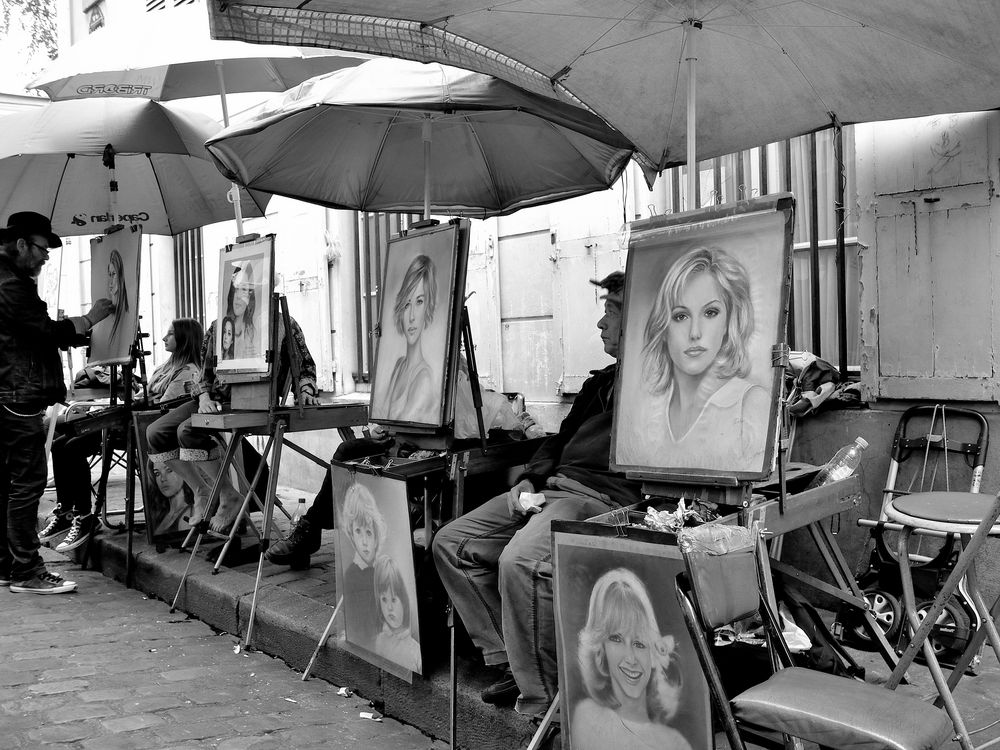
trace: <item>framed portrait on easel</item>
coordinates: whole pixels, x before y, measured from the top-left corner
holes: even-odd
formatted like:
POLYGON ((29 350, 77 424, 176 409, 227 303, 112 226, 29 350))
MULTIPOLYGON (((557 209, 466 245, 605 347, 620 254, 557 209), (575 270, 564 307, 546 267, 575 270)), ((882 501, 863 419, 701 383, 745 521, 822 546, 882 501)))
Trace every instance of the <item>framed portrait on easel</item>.
POLYGON ((663 543, 663 534, 628 531, 623 537, 617 527, 599 523, 555 521, 552 527, 553 570, 563 747, 575 750, 640 750, 653 747, 687 750, 712 747, 710 700, 707 684, 673 590, 676 575, 685 568, 677 545, 663 543))
POLYGON ((773 366, 773 351, 786 342, 794 200, 788 193, 681 214, 662 216, 634 223, 630 237, 611 455, 612 468, 644 477, 697 476, 757 480, 770 476, 775 461, 782 368, 773 366))
POLYGON ((138 329, 141 243, 142 233, 138 226, 131 226, 91 239, 91 300, 107 298, 115 305, 114 312, 94 326, 91 333, 89 364, 125 364, 130 361, 131 351, 138 329))
POLYGON ((413 427, 433 430, 444 426, 452 420, 454 387, 457 372, 461 314, 464 301, 465 280, 469 243, 469 220, 456 220, 445 225, 412 231, 389 241, 383 277, 376 359, 370 410, 371 420, 380 424, 413 427))
POLYGON ((216 370, 228 382, 238 381, 234 374, 245 374, 265 376, 270 372, 267 353, 275 344, 271 341, 272 293, 274 286, 274 235, 268 235, 253 240, 228 247, 220 255, 218 305, 215 341, 216 370))

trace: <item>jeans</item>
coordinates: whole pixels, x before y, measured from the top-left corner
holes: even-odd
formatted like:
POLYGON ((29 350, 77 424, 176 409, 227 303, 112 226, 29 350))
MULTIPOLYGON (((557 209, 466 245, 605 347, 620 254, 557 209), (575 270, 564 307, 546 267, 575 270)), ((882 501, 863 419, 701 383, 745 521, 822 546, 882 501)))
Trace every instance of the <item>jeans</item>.
POLYGON ((157 463, 167 460, 181 458, 185 460, 207 461, 221 457, 221 450, 211 431, 193 429, 190 418, 198 409, 198 404, 192 401, 176 407, 160 417, 147 427, 147 437, 150 459, 157 463), (190 455, 180 456, 180 449, 186 449, 190 455))
POLYGON ((102 432, 96 431, 78 436, 71 436, 67 434, 57 434, 52 444, 51 452, 57 500, 56 513, 67 515, 72 514, 83 516, 91 513, 91 472, 89 458, 100 453, 102 444, 102 432))
POLYGON ((554 698, 558 688, 555 625, 553 606, 550 523, 554 520, 584 520, 617 506, 610 499, 570 480, 561 479, 558 487, 548 486, 544 491, 546 502, 539 513, 511 519, 505 492, 443 527, 434 538, 432 549, 438 573, 458 614, 487 665, 509 664, 521 693, 516 708, 523 713, 535 714, 544 710, 554 698))
POLYGON ((39 552, 38 521, 39 500, 45 488, 47 473, 45 450, 46 437, 42 413, 34 413, 39 407, 11 406, 16 414, 0 403, 0 526, 5 542, 0 548, 0 576, 8 574, 13 581, 27 581, 45 568, 39 552))

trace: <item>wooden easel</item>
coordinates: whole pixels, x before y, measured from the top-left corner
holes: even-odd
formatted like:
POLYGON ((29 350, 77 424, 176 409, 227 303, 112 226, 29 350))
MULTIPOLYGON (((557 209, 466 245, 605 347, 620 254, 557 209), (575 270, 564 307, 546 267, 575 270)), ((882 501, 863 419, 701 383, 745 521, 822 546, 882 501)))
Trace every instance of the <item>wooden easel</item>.
MULTIPOLYGON (((354 426, 367 423, 367 408, 358 404, 286 407, 280 403, 288 387, 279 381, 280 350, 273 349, 267 354, 271 365, 267 379, 267 400, 265 408, 227 411, 220 414, 196 414, 191 417, 193 426, 233 433, 209 499, 205 516, 189 533, 182 550, 196 533, 188 562, 171 605, 171 612, 175 610, 195 556, 205 535, 214 533, 209 530, 208 522, 218 506, 222 485, 244 438, 250 435, 268 435, 258 469, 243 498, 241 513, 247 509, 252 496, 264 513, 263 530, 260 535, 260 552, 244 647, 250 646, 265 555, 269 547, 275 506, 280 507, 277 497, 277 484, 283 447, 288 447, 324 468, 328 468, 328 462, 287 440, 285 433, 354 426), (270 455, 270 471, 266 496, 262 504, 255 494, 255 486, 270 455)), ((269 341, 277 342, 279 314, 285 329, 281 347, 292 347, 291 324, 286 298, 276 294, 273 299, 269 341)), ((288 349, 293 379, 297 383, 300 375, 295 358, 288 349)), ((258 384, 250 384, 250 400, 263 391, 258 384)), ((244 384, 233 383, 234 391, 244 384)), ((239 515, 234 521, 234 530, 239 521, 239 515)))

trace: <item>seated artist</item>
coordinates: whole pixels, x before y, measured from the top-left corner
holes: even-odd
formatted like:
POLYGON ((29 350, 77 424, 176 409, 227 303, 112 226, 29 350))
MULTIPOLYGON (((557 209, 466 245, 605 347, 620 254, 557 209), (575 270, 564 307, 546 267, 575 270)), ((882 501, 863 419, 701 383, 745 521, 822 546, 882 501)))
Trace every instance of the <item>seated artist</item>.
MULTIPOLYGON (((513 488, 443 527, 435 537, 432 547, 438 573, 475 645, 481 649, 486 664, 504 671, 500 679, 483 692, 483 700, 496 704, 516 699, 516 711, 533 716, 543 713, 557 693, 557 668, 552 586, 550 522, 554 520, 581 520, 640 500, 640 483, 609 470, 613 390, 617 363, 596 372, 585 382, 557 433, 542 444, 513 488), (542 493, 544 502, 530 513, 520 503, 522 493, 542 493)), ((617 359, 625 274, 616 271, 595 284, 605 290, 603 316, 598 323, 606 353, 617 359)))
MULTIPOLYGON (((192 526, 204 519, 213 484, 221 469, 222 450, 219 438, 209 431, 193 429, 190 417, 195 413, 218 413, 230 399, 230 386, 217 382, 214 359, 217 321, 213 321, 205 335, 201 351, 203 365, 199 377, 191 386, 192 401, 180 405, 158 419, 147 428, 150 461, 154 464, 165 463, 195 491, 194 512, 189 520, 192 526)), ((289 345, 283 346, 286 333, 283 320, 279 318, 277 348, 280 352, 278 371, 278 383, 287 383, 291 372, 291 357, 296 358, 300 378, 292 390, 297 404, 319 405, 315 366, 299 324, 292 318, 289 345)), ((210 528, 218 533, 228 531, 239 512, 243 497, 224 479, 217 511, 210 519, 210 528)))
MULTIPOLYGON (((82 545, 95 527, 95 519, 92 513, 90 458, 100 453, 102 445, 102 431, 97 431, 76 435, 57 423, 55 436, 51 448, 53 475, 57 499, 53 515, 39 534, 40 542, 47 543, 68 530, 65 537, 56 547, 57 552, 68 552, 82 545)), ((201 366, 202 325, 195 320, 183 317, 173 321, 163 338, 165 349, 170 355, 167 361, 153 371, 147 386, 147 392, 151 403, 167 402, 185 395, 187 384, 196 380, 201 366)), ((78 374, 75 384, 79 387, 94 380, 106 387, 111 381, 97 368, 88 367, 78 374)))

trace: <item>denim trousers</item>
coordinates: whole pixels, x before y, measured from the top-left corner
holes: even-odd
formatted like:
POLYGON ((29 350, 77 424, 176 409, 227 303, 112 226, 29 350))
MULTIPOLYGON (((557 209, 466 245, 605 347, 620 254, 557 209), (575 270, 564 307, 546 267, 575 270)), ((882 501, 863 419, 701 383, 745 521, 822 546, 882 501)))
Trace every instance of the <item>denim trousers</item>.
POLYGON ((550 523, 554 520, 582 520, 605 512, 616 505, 604 496, 589 492, 580 485, 581 493, 548 487, 543 491, 546 501, 540 512, 512 519, 505 492, 443 527, 435 536, 432 548, 438 573, 456 610, 487 665, 509 664, 521 694, 517 703, 518 712, 533 714, 543 711, 553 700, 558 688, 555 624, 553 602, 550 523))
POLYGON ((22 581, 30 579, 45 567, 39 554, 38 521, 39 500, 45 488, 47 476, 47 463, 45 455, 46 434, 43 425, 43 416, 18 405, 12 405, 13 412, 0 403, 0 526, 5 542, 0 549, 0 576, 9 574, 11 580, 22 581))
POLYGON ((191 416, 197 412, 198 404, 192 401, 171 409, 147 427, 147 437, 150 459, 157 463, 167 460, 181 458, 185 460, 198 460, 203 461, 219 458, 221 454, 218 443, 211 431, 194 429, 191 424, 191 416), (192 455, 181 455, 181 449, 186 449, 192 455))
POLYGON ((91 493, 91 469, 89 461, 90 457, 100 454, 102 445, 102 432, 96 431, 78 436, 71 436, 67 434, 57 434, 52 444, 51 451, 53 475, 57 496, 56 513, 67 515, 73 514, 81 516, 89 514, 92 508, 91 493))

